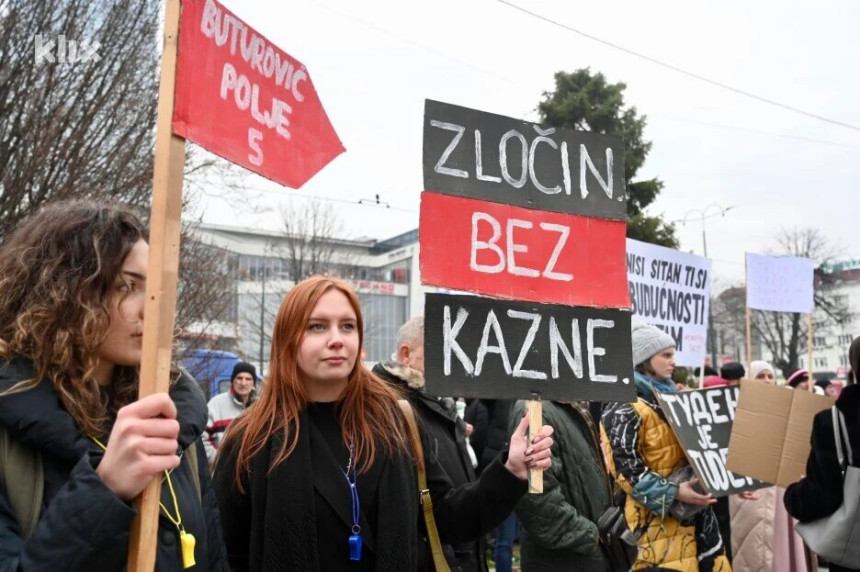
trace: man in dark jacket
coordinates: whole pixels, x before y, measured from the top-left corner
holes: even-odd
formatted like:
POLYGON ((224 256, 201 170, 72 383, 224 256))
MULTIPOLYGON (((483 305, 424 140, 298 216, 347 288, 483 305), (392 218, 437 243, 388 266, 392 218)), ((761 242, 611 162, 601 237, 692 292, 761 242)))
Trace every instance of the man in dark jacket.
MULTIPOLYGON (((542 401, 543 420, 554 427, 553 464, 543 475, 543 495, 527 494, 518 501, 516 513, 520 523, 520 533, 522 568, 526 572, 557 572, 571 570, 582 572, 607 572, 608 563, 598 543, 597 519, 611 505, 610 484, 597 439, 597 434, 588 411, 576 404, 551 401, 542 401)), ((521 419, 526 408, 527 401, 518 401, 511 412, 510 422, 514 428, 521 419)))
MULTIPOLYGON (((404 391, 418 418, 425 456, 430 457, 444 469, 455 488, 475 480, 475 476, 467 449, 465 437, 465 423, 458 417, 454 408, 446 406, 445 402, 424 393, 424 317, 416 317, 407 322, 399 329, 395 362, 379 362, 373 369, 373 373, 404 391)), ((473 541, 461 544, 444 546, 446 557, 453 571, 472 572, 486 572, 487 568, 484 556, 483 541, 473 541)))

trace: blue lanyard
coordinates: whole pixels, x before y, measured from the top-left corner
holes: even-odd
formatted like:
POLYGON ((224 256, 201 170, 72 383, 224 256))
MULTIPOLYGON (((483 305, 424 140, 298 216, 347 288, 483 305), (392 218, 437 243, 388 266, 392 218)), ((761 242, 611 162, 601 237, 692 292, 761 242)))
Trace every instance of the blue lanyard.
POLYGON ((354 447, 350 443, 349 448, 350 453, 348 464, 346 470, 341 469, 344 476, 350 489, 352 502, 352 512, 353 524, 348 541, 349 557, 351 561, 360 561, 362 550, 362 543, 361 528, 359 524, 360 504, 357 486, 357 475, 355 465, 353 461, 353 455, 354 447))

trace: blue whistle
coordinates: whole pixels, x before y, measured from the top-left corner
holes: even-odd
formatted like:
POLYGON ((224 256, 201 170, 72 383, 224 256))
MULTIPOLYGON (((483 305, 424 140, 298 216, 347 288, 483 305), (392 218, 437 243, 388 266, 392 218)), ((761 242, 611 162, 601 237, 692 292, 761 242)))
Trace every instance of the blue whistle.
POLYGON ((351 534, 348 539, 349 553, 349 557, 351 561, 360 561, 361 557, 362 549, 362 538, 360 534, 351 534))

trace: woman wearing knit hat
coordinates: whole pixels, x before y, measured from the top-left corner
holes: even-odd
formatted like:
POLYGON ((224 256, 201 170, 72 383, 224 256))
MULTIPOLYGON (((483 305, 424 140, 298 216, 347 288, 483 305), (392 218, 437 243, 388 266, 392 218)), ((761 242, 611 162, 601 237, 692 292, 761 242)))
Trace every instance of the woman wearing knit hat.
POLYGON ((772 385, 775 384, 775 372, 773 367, 768 362, 761 360, 756 360, 751 362, 750 367, 750 379, 761 381, 772 385))
POLYGON ((632 353, 638 401, 631 403, 621 402, 610 404, 602 416, 601 430, 611 473, 626 494, 625 515, 629 527, 638 538, 639 554, 633 569, 668 569, 695 572, 726 572, 732 570, 719 531, 717 520, 710 506, 716 500, 695 490, 696 479, 678 483, 670 482, 668 477, 688 464, 684 452, 655 398, 654 392, 674 393, 678 390, 670 380, 675 366, 675 344, 673 338, 656 327, 635 322, 632 327, 632 353), (702 507, 695 515, 679 520, 670 514, 680 503, 702 507))
MULTIPOLYGON (((812 572, 816 567, 813 558, 806 551, 801 537, 793 530, 796 522, 788 513, 783 504, 785 489, 775 486, 756 490, 754 496, 732 495, 729 499, 731 519, 731 540, 734 569, 752 572, 812 572)), ((750 382, 754 381, 775 384, 774 368, 767 362, 759 360, 750 363, 750 382)))

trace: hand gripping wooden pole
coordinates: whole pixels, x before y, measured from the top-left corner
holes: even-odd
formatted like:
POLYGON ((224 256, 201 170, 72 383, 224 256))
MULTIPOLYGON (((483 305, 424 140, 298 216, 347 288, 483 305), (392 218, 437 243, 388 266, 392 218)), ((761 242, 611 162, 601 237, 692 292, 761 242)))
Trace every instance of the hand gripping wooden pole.
MULTIPOLYGON (((528 435, 528 443, 527 448, 532 445, 532 441, 537 435, 543 425, 542 414, 542 402, 538 396, 528 401, 529 428, 528 435)), ((538 469, 529 469, 529 475, 528 479, 529 483, 529 493, 543 493, 543 471, 538 469)))
MULTIPOLYGON (((180 0, 165 0, 165 19, 156 136, 152 201, 150 223, 150 250, 147 279, 142 361, 140 372, 139 398, 168 391, 178 277, 183 175, 185 155, 185 140, 172 134, 172 123, 180 12, 180 0)), ((161 478, 154 478, 137 499, 138 512, 131 530, 127 569, 131 572, 151 572, 155 568, 161 478)))

